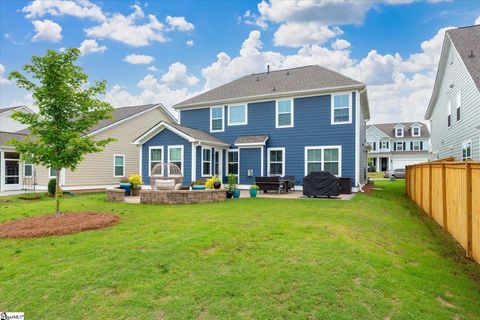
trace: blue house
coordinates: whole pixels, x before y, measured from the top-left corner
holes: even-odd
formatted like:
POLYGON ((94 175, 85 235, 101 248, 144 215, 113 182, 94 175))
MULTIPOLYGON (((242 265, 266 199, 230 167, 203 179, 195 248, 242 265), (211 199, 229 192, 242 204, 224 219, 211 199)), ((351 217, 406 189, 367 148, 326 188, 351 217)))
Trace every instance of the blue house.
POLYGON ((240 189, 255 183, 255 176, 295 176, 297 188, 301 188, 303 177, 312 171, 326 170, 340 177, 350 177, 354 188, 361 186, 366 181, 367 167, 366 133, 365 122, 370 118, 366 85, 338 73, 316 65, 297 68, 247 75, 173 106, 178 111, 180 124, 160 122, 133 142, 141 146, 142 175, 145 183, 149 183, 150 168, 160 162, 173 162, 182 169, 185 185, 189 185, 192 181, 217 175, 223 179, 229 174, 237 174, 240 189))

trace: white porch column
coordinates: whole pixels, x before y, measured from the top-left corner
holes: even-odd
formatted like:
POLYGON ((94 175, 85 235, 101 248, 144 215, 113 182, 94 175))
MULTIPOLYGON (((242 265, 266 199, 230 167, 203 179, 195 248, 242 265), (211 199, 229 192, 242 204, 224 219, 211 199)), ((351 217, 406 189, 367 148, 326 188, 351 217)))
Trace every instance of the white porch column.
POLYGON ((5 164, 4 155, 4 151, 0 150, 0 191, 4 190, 5 172, 5 164))
POLYGON ((191 182, 197 181, 196 180, 196 149, 197 145, 195 143, 191 143, 192 147, 191 164, 191 182))

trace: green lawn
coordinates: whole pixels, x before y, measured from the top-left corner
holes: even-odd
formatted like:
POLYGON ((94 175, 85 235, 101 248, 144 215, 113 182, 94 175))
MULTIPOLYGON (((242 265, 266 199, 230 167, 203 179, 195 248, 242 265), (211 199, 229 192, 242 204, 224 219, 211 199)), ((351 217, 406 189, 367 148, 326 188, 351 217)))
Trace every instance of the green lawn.
MULTIPOLYGON (((214 204, 183 206, 163 206, 105 203, 103 194, 90 194, 65 199, 63 205, 66 210, 117 212, 121 217, 121 223, 111 228, 71 235, 28 240, 0 240, 0 271, 1 287, 0 310, 24 311, 27 319, 188 319, 263 318, 380 319, 480 319, 479 266, 465 259, 458 245, 433 222, 419 213, 414 205, 404 197, 404 182, 377 181, 376 185, 384 188, 370 196, 362 194, 349 201, 320 200, 243 199, 214 204)), ((0 204, 0 221, 52 212, 54 205, 52 198, 38 202, 18 201, 0 204)))
POLYGON ((374 179, 384 179, 384 172, 369 172, 368 175, 369 178, 374 179))

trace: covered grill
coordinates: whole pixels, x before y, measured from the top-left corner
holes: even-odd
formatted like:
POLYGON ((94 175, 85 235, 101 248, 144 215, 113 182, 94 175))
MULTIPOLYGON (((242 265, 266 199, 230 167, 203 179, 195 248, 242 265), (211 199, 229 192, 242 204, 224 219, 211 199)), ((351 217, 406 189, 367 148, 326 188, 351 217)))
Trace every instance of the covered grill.
POLYGON ((334 175, 327 171, 313 171, 303 178, 303 195, 309 197, 327 197, 338 196, 340 192, 340 187, 338 182, 338 178, 334 176, 334 175))

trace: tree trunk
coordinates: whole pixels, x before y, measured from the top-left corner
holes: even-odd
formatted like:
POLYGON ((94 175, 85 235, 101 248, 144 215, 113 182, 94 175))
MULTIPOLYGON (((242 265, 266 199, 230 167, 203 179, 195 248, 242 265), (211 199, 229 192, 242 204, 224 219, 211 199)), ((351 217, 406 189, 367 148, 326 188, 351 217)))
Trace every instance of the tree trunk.
POLYGON ((55 215, 57 217, 59 217, 61 213, 60 210, 60 197, 62 196, 62 192, 60 184, 61 183, 60 178, 61 180, 61 169, 57 169, 56 176, 56 181, 55 200, 56 204, 55 215))

